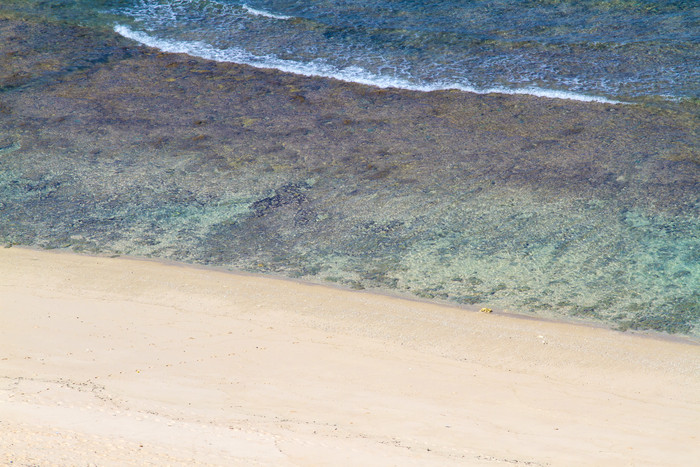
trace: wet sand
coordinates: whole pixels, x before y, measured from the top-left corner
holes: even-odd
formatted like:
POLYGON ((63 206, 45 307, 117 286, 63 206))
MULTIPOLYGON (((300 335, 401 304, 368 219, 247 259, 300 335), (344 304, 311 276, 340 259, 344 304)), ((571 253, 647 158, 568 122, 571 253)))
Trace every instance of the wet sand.
POLYGON ((688 465, 700 456, 700 347, 695 344, 570 324, 531 320, 271 278, 230 273, 143 260, 98 257, 12 248, 0 250, 0 342, 0 463, 16 465, 123 465, 127 464, 220 465, 688 465))

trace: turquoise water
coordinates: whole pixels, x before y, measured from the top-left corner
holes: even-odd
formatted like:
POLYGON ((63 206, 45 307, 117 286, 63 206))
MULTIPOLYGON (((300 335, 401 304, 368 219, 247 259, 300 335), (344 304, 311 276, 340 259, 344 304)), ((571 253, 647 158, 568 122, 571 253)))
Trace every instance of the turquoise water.
POLYGON ((409 2, 289 2, 159 1, 45 2, 11 0, 0 5, 0 167, 0 242, 110 254, 151 256, 272 274, 540 316, 585 319, 622 329, 649 329, 698 335, 700 331, 700 156, 698 152, 698 14, 696 2, 409 2), (139 46, 143 43, 183 55, 170 55, 139 46), (271 68, 294 73, 258 71, 271 68), (450 88, 458 91, 418 92, 450 88))

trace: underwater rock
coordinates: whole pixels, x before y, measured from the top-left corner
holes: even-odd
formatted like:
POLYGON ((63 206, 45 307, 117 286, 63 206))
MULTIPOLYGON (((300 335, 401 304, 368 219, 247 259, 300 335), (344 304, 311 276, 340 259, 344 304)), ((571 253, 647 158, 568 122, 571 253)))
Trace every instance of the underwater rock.
POLYGON ((255 212, 255 217, 261 217, 267 214, 271 211, 282 206, 293 205, 299 206, 306 201, 306 197, 302 190, 309 188, 305 183, 298 184, 294 183, 284 185, 281 189, 275 190, 275 195, 261 199, 251 204, 250 209, 255 212))
POLYGON ((7 154, 9 154, 21 148, 21 143, 18 141, 6 142, 0 141, 0 156, 7 154))

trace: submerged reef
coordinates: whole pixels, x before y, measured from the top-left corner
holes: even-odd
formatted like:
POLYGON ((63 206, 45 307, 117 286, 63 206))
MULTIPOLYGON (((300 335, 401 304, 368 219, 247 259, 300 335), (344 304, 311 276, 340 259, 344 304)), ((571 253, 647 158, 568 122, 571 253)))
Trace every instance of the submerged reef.
POLYGON ((695 334, 700 332, 700 154, 697 143, 698 107, 694 101, 659 105, 612 105, 520 96, 476 95, 454 91, 425 93, 382 89, 161 53, 112 34, 63 23, 50 23, 9 15, 0 8, 0 241, 6 245, 27 245, 97 253, 149 256, 395 292, 461 304, 471 304, 551 317, 572 317, 603 322, 621 329, 646 329, 695 334))

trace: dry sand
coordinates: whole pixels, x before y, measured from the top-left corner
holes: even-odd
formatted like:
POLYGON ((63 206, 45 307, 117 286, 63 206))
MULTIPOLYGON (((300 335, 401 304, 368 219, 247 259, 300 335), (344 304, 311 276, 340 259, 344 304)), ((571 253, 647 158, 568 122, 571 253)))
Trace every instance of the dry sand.
POLYGON ((0 250, 0 463, 16 465, 361 465, 566 465, 693 465, 700 457, 700 345, 571 324, 524 319, 497 313, 489 314, 373 294, 133 259, 93 257, 13 248, 0 250))

